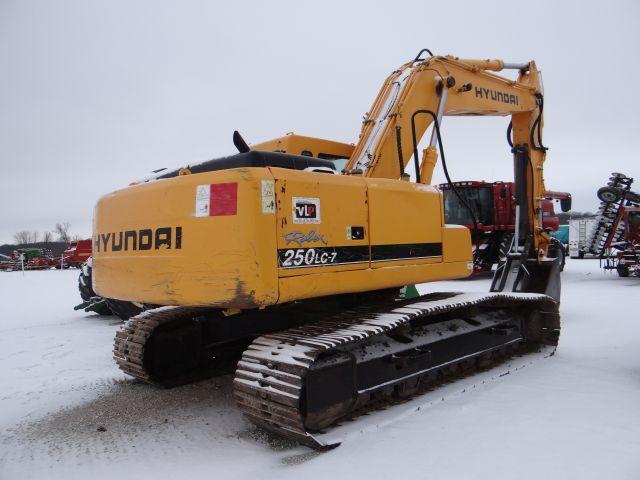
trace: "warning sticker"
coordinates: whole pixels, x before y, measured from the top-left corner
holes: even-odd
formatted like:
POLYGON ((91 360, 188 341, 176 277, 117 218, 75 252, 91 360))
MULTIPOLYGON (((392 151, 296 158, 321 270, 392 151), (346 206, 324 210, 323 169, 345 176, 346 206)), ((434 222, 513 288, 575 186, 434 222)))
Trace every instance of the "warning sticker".
POLYGON ((294 224, 321 224, 320 203, 320 198, 292 197, 292 218, 294 224))
POLYGON ((205 217, 209 216, 210 208, 210 189, 211 185, 207 184, 207 185, 197 185, 195 204, 195 217, 205 217))
POLYGON ((196 190, 195 209, 195 217, 237 215, 237 183, 232 183, 225 183, 205 185, 198 185, 196 190))
POLYGON ((271 214, 275 213, 275 184, 274 180, 266 180, 262 179, 261 184, 262 212, 264 214, 271 214))

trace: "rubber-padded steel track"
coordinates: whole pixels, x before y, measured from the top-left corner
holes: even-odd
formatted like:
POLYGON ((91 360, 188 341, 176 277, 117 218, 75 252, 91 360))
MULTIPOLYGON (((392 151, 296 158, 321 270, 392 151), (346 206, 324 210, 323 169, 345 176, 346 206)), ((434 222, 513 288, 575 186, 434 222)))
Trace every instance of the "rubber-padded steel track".
MULTIPOLYGON (((152 337, 164 328, 168 328, 172 325, 182 325, 197 317, 207 313, 208 309, 198 308, 176 307, 160 307, 142 313, 132 318, 116 333, 113 352, 114 357, 120 369, 126 373, 145 382, 161 386, 173 386, 215 375, 215 365, 207 365, 207 369, 197 368, 186 368, 170 374, 164 374, 154 370, 153 359, 153 346, 152 337)), ((172 334, 177 343, 181 343, 178 337, 181 333, 179 329, 175 329, 172 334)), ((228 369, 228 365, 220 365, 220 374, 224 372, 224 367, 228 369)))
MULTIPOLYGON (((403 378, 367 390, 367 395, 355 392, 351 410, 342 416, 350 416, 359 409, 366 409, 368 404, 380 402, 380 398, 393 391, 397 392, 405 387, 417 391, 416 385, 433 381, 434 375, 455 371, 456 367, 472 363, 491 362, 523 346, 557 345, 560 327, 557 303, 547 296, 535 294, 501 293, 473 294, 446 293, 428 295, 400 303, 386 309, 354 309, 314 323, 258 337, 244 353, 238 365, 234 382, 234 395, 241 410, 255 424, 278 435, 294 440, 316 449, 334 448, 336 444, 323 444, 306 426, 305 406, 310 400, 306 391, 307 379, 322 359, 332 352, 343 352, 346 347, 356 347, 377 336, 399 333, 416 321, 451 313, 469 311, 476 307, 487 309, 513 308, 523 313, 522 336, 515 340, 511 339, 490 349, 471 351, 461 357, 413 375, 410 380, 403 378), (499 354, 492 359, 492 350, 499 354)), ((326 389, 332 389, 332 381, 326 380, 326 389)))
POLYGON ((116 334, 113 353, 118 366, 126 373, 148 383, 165 387, 172 387, 222 374, 233 373, 243 352, 253 340, 260 335, 282 330, 314 320, 315 314, 307 314, 293 304, 285 307, 273 307, 267 310, 253 310, 228 316, 220 310, 201 307, 186 307, 168 306, 147 310, 131 318, 116 334))

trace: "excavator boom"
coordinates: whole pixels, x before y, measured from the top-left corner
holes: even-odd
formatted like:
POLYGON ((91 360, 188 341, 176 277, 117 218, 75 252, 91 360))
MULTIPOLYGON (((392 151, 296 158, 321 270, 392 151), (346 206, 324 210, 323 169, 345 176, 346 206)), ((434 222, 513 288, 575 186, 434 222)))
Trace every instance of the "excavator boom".
POLYGON ((492 287, 492 291, 513 291, 545 293, 560 301, 559 261, 546 259, 552 240, 543 227, 543 203, 546 197, 543 173, 547 149, 542 142, 543 114, 543 92, 541 76, 534 62, 514 64, 496 60, 463 60, 453 57, 430 57, 423 60, 418 55, 415 60, 402 66, 388 77, 363 123, 360 139, 346 168, 348 173, 372 177, 400 178, 413 156, 416 182, 430 184, 438 154, 435 146, 439 146, 444 161, 444 150, 439 135, 444 116, 463 116, 510 115, 511 119, 507 136, 513 152, 516 214, 516 226, 515 237, 507 263, 498 270, 492 287), (417 146, 424 133, 433 124, 431 139, 420 161, 417 146), (490 73, 505 69, 516 69, 519 73, 515 81, 490 73))

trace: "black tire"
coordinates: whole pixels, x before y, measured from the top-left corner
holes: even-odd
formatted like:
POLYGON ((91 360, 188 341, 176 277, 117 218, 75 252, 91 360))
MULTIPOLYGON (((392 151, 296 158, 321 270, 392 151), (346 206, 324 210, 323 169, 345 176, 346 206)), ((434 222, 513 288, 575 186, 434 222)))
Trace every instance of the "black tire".
MULTIPOLYGON (((78 287, 82 300, 86 302, 94 298, 99 298, 92 287, 91 267, 87 267, 87 274, 85 274, 85 269, 81 267, 78 282, 78 287)), ((105 303, 99 307, 93 310, 93 311, 99 315, 111 315, 113 314, 108 305, 105 303)))
POLYGON ((621 264, 617 265, 616 270, 619 276, 622 277, 629 277, 630 275, 629 267, 626 265, 619 265, 621 264))
POLYGON ((608 186, 600 188, 597 192, 597 196, 602 202, 607 203, 614 203, 618 201, 622 198, 622 194, 619 188, 611 187, 608 186))
POLYGON ((92 288, 91 269, 89 266, 87 275, 86 276, 83 269, 81 269, 78 279, 78 287, 80 295, 83 301, 89 301, 91 298, 96 296, 96 294, 92 288))
POLYGON ((132 317, 137 315, 144 310, 131 302, 113 299, 105 299, 106 303, 114 315, 118 316, 120 318, 125 321, 132 317))
MULTIPOLYGON (((141 313, 143 309, 130 302, 113 299, 105 299, 105 304, 96 311, 99 315, 115 315, 125 321, 132 317, 141 313)), ((86 268, 81 268, 78 281, 78 287, 83 301, 87 301, 98 296, 92 287, 92 268, 87 265, 86 268), (87 273, 85 275, 85 269, 87 273)))

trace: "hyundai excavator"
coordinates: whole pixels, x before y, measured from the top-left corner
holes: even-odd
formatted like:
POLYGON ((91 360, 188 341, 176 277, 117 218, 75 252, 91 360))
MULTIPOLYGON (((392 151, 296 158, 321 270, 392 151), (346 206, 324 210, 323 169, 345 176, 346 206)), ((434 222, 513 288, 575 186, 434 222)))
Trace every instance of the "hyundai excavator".
POLYGON ((317 435, 340 420, 417 394, 447 379, 523 352, 558 344, 560 285, 558 260, 547 254, 552 240, 543 227, 541 205, 544 200, 543 90, 540 72, 533 61, 521 63, 436 56, 426 49, 389 75, 364 120, 356 146, 292 135, 250 148, 236 131, 233 135, 238 154, 160 173, 100 198, 94 213, 93 286, 100 296, 147 305, 149 309, 130 319, 116 335, 113 356, 122 371, 158 386, 171 386, 234 371, 234 397, 240 410, 259 427, 317 449, 332 448, 317 435), (497 270, 488 293, 433 292, 414 298, 401 298, 399 291, 408 285, 470 276, 473 266, 470 228, 444 223, 442 192, 430 182, 438 158, 450 183, 441 131, 445 116, 511 116, 507 135, 513 157, 516 226, 506 262, 497 270), (501 69, 518 72, 515 80, 496 75, 501 69), (428 146, 419 154, 419 144, 431 128, 428 146))

